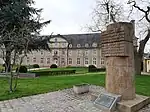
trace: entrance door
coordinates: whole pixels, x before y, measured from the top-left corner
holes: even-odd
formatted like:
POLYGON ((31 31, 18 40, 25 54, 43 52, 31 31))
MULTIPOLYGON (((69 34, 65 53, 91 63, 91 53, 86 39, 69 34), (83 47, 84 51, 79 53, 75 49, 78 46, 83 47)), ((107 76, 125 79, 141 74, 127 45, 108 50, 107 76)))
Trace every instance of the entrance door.
POLYGON ((58 58, 54 58, 54 64, 58 65, 58 58))

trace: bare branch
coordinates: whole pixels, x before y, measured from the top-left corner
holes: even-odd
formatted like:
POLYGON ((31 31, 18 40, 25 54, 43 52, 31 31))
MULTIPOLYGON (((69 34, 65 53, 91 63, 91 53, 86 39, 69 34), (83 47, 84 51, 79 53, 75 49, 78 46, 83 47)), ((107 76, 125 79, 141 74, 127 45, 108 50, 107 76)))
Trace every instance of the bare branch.
POLYGON ((85 26, 90 28, 85 28, 89 31, 95 32, 100 31, 106 28, 106 27, 110 22, 114 22, 112 23, 119 21, 123 15, 123 8, 121 4, 111 0, 97 0, 96 2, 96 6, 93 10, 92 15, 92 21, 91 25, 89 25, 85 26))
POLYGON ((133 5, 132 6, 137 9, 143 13, 144 13, 145 18, 150 24, 149 12, 150 14, 150 7, 148 6, 147 5, 147 10, 145 10, 141 8, 139 8, 141 7, 136 4, 136 1, 131 1, 129 0, 128 3, 128 4, 132 4, 133 2, 133 5))

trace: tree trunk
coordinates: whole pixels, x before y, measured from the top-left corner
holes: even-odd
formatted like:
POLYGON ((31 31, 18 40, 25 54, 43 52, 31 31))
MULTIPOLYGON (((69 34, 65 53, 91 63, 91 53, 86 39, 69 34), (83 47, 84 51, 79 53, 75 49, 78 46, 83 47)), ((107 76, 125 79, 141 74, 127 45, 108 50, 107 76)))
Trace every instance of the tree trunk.
POLYGON ((11 68, 11 51, 7 50, 6 51, 6 55, 5 68, 5 72, 10 72, 11 68))
POLYGON ((150 37, 150 29, 148 29, 148 33, 144 39, 140 41, 139 49, 137 52, 134 48, 134 52, 135 64, 135 74, 137 75, 141 75, 141 69, 142 67, 140 66, 144 66, 142 64, 144 51, 146 43, 147 43, 150 37))
POLYGON ((141 75, 141 70, 142 62, 142 58, 137 55, 136 57, 135 55, 135 74, 137 75, 141 75))

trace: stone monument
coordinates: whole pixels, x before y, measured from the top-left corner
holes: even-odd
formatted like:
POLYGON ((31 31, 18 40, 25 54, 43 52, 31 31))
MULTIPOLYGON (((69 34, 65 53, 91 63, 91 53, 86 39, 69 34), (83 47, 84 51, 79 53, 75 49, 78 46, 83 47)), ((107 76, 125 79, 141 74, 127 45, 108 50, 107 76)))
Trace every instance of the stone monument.
POLYGON ((150 102, 150 101, 149 97, 142 96, 138 95, 135 94, 135 90, 134 71, 134 54, 133 37, 135 36, 134 31, 134 26, 132 23, 124 22, 119 22, 117 23, 111 24, 107 26, 107 30, 101 33, 101 40, 102 50, 102 54, 105 58, 106 66, 106 80, 105 82, 106 90, 109 94, 110 93, 122 96, 121 97, 121 101, 117 103, 117 108, 119 111, 120 112, 135 112, 139 109, 141 108, 149 102, 150 102))
POLYGON ((106 89, 108 92, 121 95, 123 100, 131 100, 135 98, 135 94, 134 77, 134 50, 133 43, 134 29, 132 23, 120 22, 119 23, 111 24, 108 26, 106 31, 102 32, 101 36, 102 48, 102 55, 103 53, 105 57, 107 74, 106 75, 106 89))

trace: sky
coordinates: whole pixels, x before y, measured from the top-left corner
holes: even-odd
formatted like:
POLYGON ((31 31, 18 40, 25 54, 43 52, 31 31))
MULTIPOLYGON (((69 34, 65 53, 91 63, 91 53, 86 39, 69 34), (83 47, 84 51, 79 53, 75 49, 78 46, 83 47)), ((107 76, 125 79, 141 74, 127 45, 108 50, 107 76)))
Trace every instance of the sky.
POLYGON ((47 35, 52 33, 53 32, 55 34, 67 34, 82 33, 86 30, 83 30, 83 27, 91 21, 91 17, 89 17, 95 5, 95 0, 35 0, 36 2, 35 7, 39 8, 43 8, 42 17, 45 20, 52 20, 50 24, 42 30, 41 34, 47 35))

